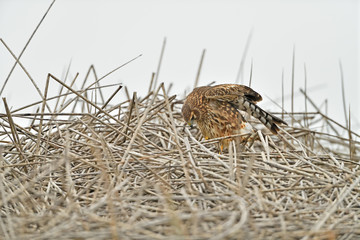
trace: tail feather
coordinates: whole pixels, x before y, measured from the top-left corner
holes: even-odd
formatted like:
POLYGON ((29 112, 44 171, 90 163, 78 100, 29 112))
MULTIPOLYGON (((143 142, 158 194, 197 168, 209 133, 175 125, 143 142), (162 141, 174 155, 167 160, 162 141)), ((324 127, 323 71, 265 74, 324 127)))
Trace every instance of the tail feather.
POLYGON ((241 110, 244 110, 250 114, 252 116, 260 120, 272 133, 277 134, 279 130, 278 126, 276 125, 282 124, 287 125, 287 123, 281 119, 267 112, 255 104, 249 101, 245 100, 243 106, 245 107, 241 110))

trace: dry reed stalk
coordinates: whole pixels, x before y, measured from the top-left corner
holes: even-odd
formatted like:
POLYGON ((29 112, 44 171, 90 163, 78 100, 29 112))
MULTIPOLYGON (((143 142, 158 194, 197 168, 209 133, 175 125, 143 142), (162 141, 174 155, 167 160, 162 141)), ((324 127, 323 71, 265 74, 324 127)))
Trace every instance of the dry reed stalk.
POLYGON ((204 59, 206 51, 206 49, 203 49, 199 65, 197 73, 194 84, 194 88, 198 87, 198 84, 200 77, 201 72, 204 59))
MULTIPOLYGON (((19 61, 25 51, 27 47, 30 43, 32 39, 42 23, 52 7, 56 0, 53 0, 51 4, 49 6, 47 10, 32 33, 24 47, 21 52, 17 58, 19 61)), ((11 69, 2 86, 0 92, 0 94, 1 96, 6 86, 9 79, 15 68, 18 63, 18 61, 16 61, 11 69)))
MULTIPOLYGON (((219 139, 203 140, 197 129, 190 129, 185 126, 180 112, 181 106, 175 96, 170 96, 162 84, 142 98, 134 93, 132 98, 121 103, 112 104, 115 96, 125 89, 118 85, 113 85, 113 91, 99 103, 87 93, 90 88, 84 85, 78 90, 49 74, 49 80, 54 80, 70 92, 53 97, 44 91, 44 99, 32 105, 39 107, 37 113, 25 112, 28 108, 11 112, 8 106, 6 113, 0 115, 2 148, 0 161, 0 234, 6 239, 75 239, 149 239, 302 239, 355 239, 360 237, 358 220, 360 215, 359 153, 360 143, 351 129, 338 124, 323 113, 290 113, 283 112, 286 121, 293 118, 296 125, 282 128, 280 134, 275 136, 262 129, 257 131, 254 142, 243 147, 241 152, 233 144, 229 153, 218 154, 216 144, 219 139), (346 129, 351 137, 347 138, 315 130, 318 123, 333 124, 333 128, 346 129), (17 119, 33 119, 31 126, 21 126, 15 123, 17 119), (44 106, 51 100, 59 102, 59 106, 51 111, 44 106)), ((101 79, 96 77, 88 86, 99 93, 105 87, 95 83, 101 79)), ((258 121, 250 120, 257 129, 261 126, 258 121)))
POLYGON ((162 63, 162 60, 165 52, 166 44, 166 39, 167 41, 166 37, 164 37, 162 46, 161 51, 159 58, 157 69, 157 70, 154 77, 153 87, 152 90, 155 90, 158 84, 158 80, 159 76, 162 63))
POLYGON ((248 50, 250 46, 251 41, 253 33, 253 27, 250 31, 245 44, 241 59, 239 67, 236 78, 235 79, 235 83, 239 83, 239 80, 242 85, 244 81, 244 68, 245 62, 247 55, 248 50))

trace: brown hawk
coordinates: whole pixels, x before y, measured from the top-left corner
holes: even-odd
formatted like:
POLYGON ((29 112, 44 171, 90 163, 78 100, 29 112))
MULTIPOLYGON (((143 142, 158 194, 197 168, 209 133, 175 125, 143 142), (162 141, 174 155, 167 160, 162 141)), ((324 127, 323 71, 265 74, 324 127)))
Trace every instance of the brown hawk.
MULTIPOLYGON (((249 87, 243 85, 233 84, 223 84, 215 86, 206 86, 195 88, 186 98, 182 108, 182 113, 185 121, 191 126, 195 121, 205 139, 215 138, 252 132, 252 127, 245 119, 239 110, 247 112, 252 116, 260 120, 272 133, 276 134, 279 130, 277 124, 287 124, 283 120, 261 109, 256 103, 262 100, 262 96, 249 87)), ((220 149, 227 148, 232 139, 222 139, 220 142, 220 149)), ((237 138, 236 140, 245 140, 237 138)))

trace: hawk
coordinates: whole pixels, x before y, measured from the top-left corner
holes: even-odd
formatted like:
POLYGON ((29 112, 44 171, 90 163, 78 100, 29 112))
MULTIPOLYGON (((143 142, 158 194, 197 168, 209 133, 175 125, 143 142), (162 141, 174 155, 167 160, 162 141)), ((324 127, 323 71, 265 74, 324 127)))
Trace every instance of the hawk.
MULTIPOLYGON (((245 119, 239 110, 244 111, 261 121, 271 132, 275 134, 279 131, 278 124, 283 124, 288 125, 283 120, 261 109, 256 103, 262 100, 261 95, 249 87, 243 85, 233 84, 223 84, 214 86, 206 86, 195 88, 186 98, 182 108, 183 119, 192 126, 195 121, 205 139, 209 139, 252 132, 252 127, 245 119)), ((227 147, 232 139, 227 138, 220 140, 220 151, 227 147)), ((246 139, 239 138, 235 139, 243 141, 246 139)))

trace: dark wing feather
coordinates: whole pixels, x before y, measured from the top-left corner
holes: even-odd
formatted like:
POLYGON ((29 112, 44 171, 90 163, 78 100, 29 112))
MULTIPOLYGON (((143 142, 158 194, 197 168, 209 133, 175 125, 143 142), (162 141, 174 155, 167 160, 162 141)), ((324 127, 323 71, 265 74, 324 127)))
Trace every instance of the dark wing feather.
POLYGON ((205 97, 209 99, 213 99, 215 100, 232 102, 236 101, 240 98, 238 97, 243 97, 250 101, 254 103, 256 103, 262 100, 262 99, 261 95, 249 87, 243 85, 233 84, 222 84, 220 85, 214 86, 208 89, 205 93, 205 97))
POLYGON ((229 102, 231 105, 240 110, 248 112, 250 115, 258 119, 275 134, 280 130, 276 124, 287 124, 283 120, 265 111, 255 104, 263 99, 262 98, 261 95, 250 88, 246 86, 242 85, 232 84, 221 84, 208 89, 205 92, 205 97, 212 100, 229 102))

